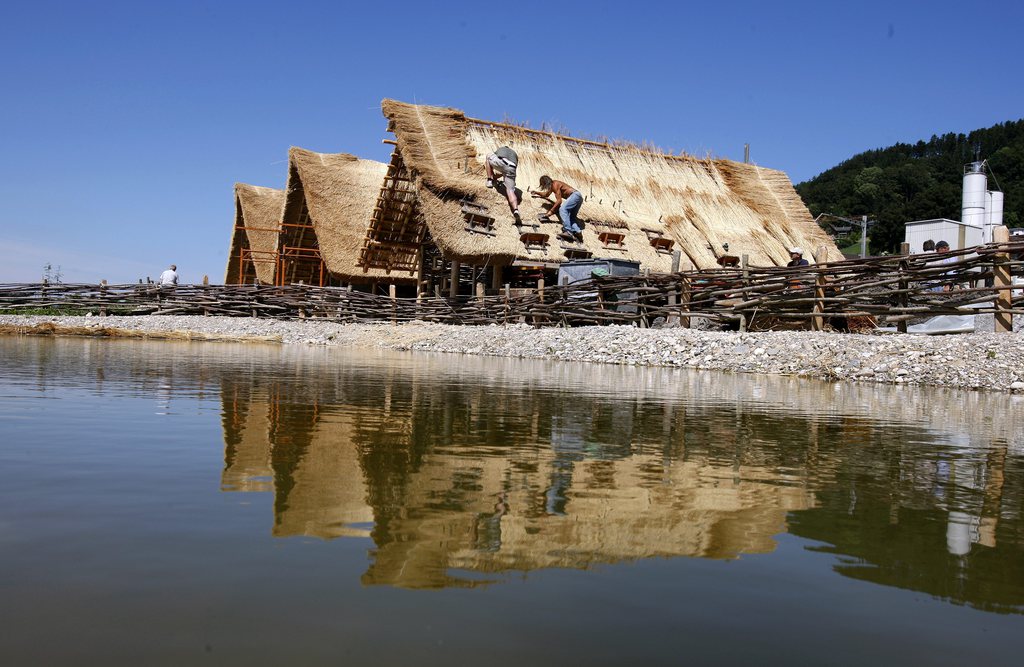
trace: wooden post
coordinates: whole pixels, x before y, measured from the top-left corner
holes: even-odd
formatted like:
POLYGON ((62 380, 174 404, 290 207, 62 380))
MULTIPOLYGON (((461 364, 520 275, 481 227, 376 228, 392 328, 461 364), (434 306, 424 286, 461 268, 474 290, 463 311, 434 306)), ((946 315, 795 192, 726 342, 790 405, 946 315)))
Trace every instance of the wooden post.
POLYGON ((209 276, 204 274, 202 283, 205 287, 209 285, 209 276))
POLYGON ((538 279, 537 284, 537 291, 540 303, 544 303, 544 295, 545 281, 543 276, 538 279))
POLYGON ((681 250, 675 250, 672 254, 671 272, 675 273, 679 272, 680 268, 681 260, 681 250))
MULTIPOLYGON (((995 301, 995 321, 994 332, 999 333, 1008 333, 1013 331, 1013 314, 1008 312, 1012 307, 1012 291, 1010 287, 1012 283, 1008 253, 1001 252, 994 254, 994 287, 998 289, 995 301)), ((1009 243, 1009 229, 1003 225, 993 229, 993 242, 1003 244, 1009 243)))
MULTIPOLYGON (((642 328, 648 328, 650 323, 649 324, 648 312, 646 304, 641 304, 642 299, 646 298, 646 292, 644 292, 642 296, 641 293, 637 292, 637 309, 639 317, 639 326, 642 328)), ((648 284, 647 278, 650 273, 646 268, 643 273, 643 286, 647 288, 648 284)))
POLYGON ((905 242, 900 244, 900 255, 910 255, 910 244, 905 242))
POLYGON ((420 304, 423 296, 426 291, 424 287, 425 283, 424 277, 426 266, 426 257, 422 247, 421 247, 418 253, 416 280, 416 302, 418 307, 420 304))
MULTIPOLYGON (((909 302, 909 296, 907 292, 909 288, 909 282, 905 276, 909 266, 908 262, 904 259, 899 262, 898 269, 899 274, 898 287, 900 291, 897 301, 899 305, 904 311, 899 315, 906 315, 905 310, 909 302)), ((906 319, 900 319, 897 323, 897 331, 900 333, 908 333, 908 324, 906 319)), ((901 246, 901 255, 905 255, 909 254, 909 244, 903 243, 901 246)))
POLYGON ((496 291, 500 290, 502 286, 503 268, 501 265, 492 265, 492 279, 491 286, 492 290, 496 291))
POLYGON ((485 298, 485 288, 483 282, 478 281, 475 285, 475 290, 477 299, 482 303, 485 298))
POLYGON ((813 308, 815 316, 811 319, 813 331, 822 331, 824 328, 824 318, 818 313, 823 313, 825 305, 825 278, 819 267, 825 260, 827 256, 827 251, 825 247, 821 246, 814 255, 815 265, 817 271, 815 281, 815 300, 813 308))
POLYGON ((504 323, 508 323, 510 312, 510 283, 506 283, 503 285, 504 297, 504 323))
POLYGON ((392 324, 397 324, 397 293, 395 284, 389 284, 389 297, 391 301, 392 311, 392 324))
MULTIPOLYGON (((690 280, 684 276, 680 282, 681 288, 681 311, 689 313, 690 308, 691 295, 690 280)), ((680 317, 680 325, 685 328, 690 328, 691 324, 691 318, 687 316, 680 317)))
POLYGON ((107 316, 106 302, 105 300, 107 288, 107 280, 103 279, 100 283, 100 290, 103 296, 103 302, 100 307, 99 312, 100 316, 107 316))
MULTIPOLYGON (((742 283, 743 287, 742 292, 744 301, 749 300, 748 290, 749 278, 749 254, 742 254, 740 259, 741 261, 742 283)), ((740 313, 739 332, 746 332, 749 324, 747 315, 744 313, 740 313)))
POLYGON ((449 291, 449 298, 454 299, 458 296, 459 277, 460 263, 454 260, 451 264, 449 291))

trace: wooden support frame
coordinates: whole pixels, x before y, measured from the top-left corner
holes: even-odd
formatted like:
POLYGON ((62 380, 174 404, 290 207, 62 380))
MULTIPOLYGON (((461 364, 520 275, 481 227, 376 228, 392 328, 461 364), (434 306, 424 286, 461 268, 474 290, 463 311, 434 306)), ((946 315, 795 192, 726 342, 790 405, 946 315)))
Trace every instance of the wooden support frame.
POLYGON ((546 251, 549 244, 549 235, 545 233, 535 232, 524 232, 520 234, 520 241, 522 242, 527 253, 529 253, 534 250, 538 250, 542 252, 546 251))
POLYGON ((426 225, 418 210, 414 178, 405 165, 400 151, 396 145, 386 172, 375 207, 371 214, 358 262, 365 272, 372 268, 384 269, 389 274, 393 271, 407 272, 415 277, 418 273, 421 249, 426 237, 426 225))
POLYGON ((604 231, 597 234, 600 241, 605 248, 625 251, 625 234, 621 232, 609 231, 604 231))

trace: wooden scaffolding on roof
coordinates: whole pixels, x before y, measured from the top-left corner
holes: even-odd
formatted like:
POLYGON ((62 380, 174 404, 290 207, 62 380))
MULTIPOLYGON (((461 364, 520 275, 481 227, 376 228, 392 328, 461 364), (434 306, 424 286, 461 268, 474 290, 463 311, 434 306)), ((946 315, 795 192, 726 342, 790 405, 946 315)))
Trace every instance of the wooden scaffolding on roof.
POLYGON ((282 225, 277 258, 276 285, 283 285, 301 282, 306 284, 324 286, 329 277, 305 200, 298 219, 294 222, 283 221, 282 225))
POLYGON ((237 255, 233 257, 231 261, 237 261, 238 273, 235 284, 251 284, 259 282, 258 273, 255 265, 262 264, 269 264, 275 267, 275 280, 278 263, 278 250, 260 250, 252 248, 248 239, 249 231, 260 232, 272 232, 280 234, 281 227, 269 228, 252 227, 242 224, 234 227, 236 233, 241 233, 242 241, 237 255))
MULTIPOLYGON (((372 213, 363 246, 360 252, 359 265, 366 271, 373 267, 388 271, 403 271, 415 276, 421 272, 422 248, 426 232, 426 225, 417 208, 417 197, 413 179, 396 145, 375 207, 372 213)), ((385 142, 395 144, 391 139, 385 142)))

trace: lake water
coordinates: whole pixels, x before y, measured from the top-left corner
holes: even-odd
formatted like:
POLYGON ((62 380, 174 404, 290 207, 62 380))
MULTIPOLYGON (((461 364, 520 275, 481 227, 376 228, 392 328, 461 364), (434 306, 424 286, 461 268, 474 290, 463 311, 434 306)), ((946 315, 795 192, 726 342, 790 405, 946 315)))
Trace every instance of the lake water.
POLYGON ((152 665, 409 664, 922 664, 1015 663, 1024 644, 1024 402, 1013 396, 656 369, 279 346, 0 337, 0 664, 152 665))

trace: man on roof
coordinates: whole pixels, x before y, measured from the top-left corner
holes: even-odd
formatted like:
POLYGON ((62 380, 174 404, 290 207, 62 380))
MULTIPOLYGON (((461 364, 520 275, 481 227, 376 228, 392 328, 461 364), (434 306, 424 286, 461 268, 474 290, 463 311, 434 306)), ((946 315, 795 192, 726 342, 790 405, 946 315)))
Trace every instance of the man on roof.
POLYGON ((500 191, 503 187, 512 213, 518 223, 520 219, 519 206, 515 182, 518 159, 517 153, 507 146, 502 146, 492 153, 487 155, 485 161, 487 176, 486 186, 500 191), (495 173, 502 177, 499 183, 495 183, 495 173))
POLYGON ((547 211, 547 215, 560 217, 563 227, 563 237, 570 240, 583 242, 583 238, 577 215, 582 207, 583 200, 582 196, 578 191, 562 181, 552 179, 547 174, 540 178, 540 190, 531 192, 532 196, 547 200, 550 195, 554 192, 555 200, 547 211))

